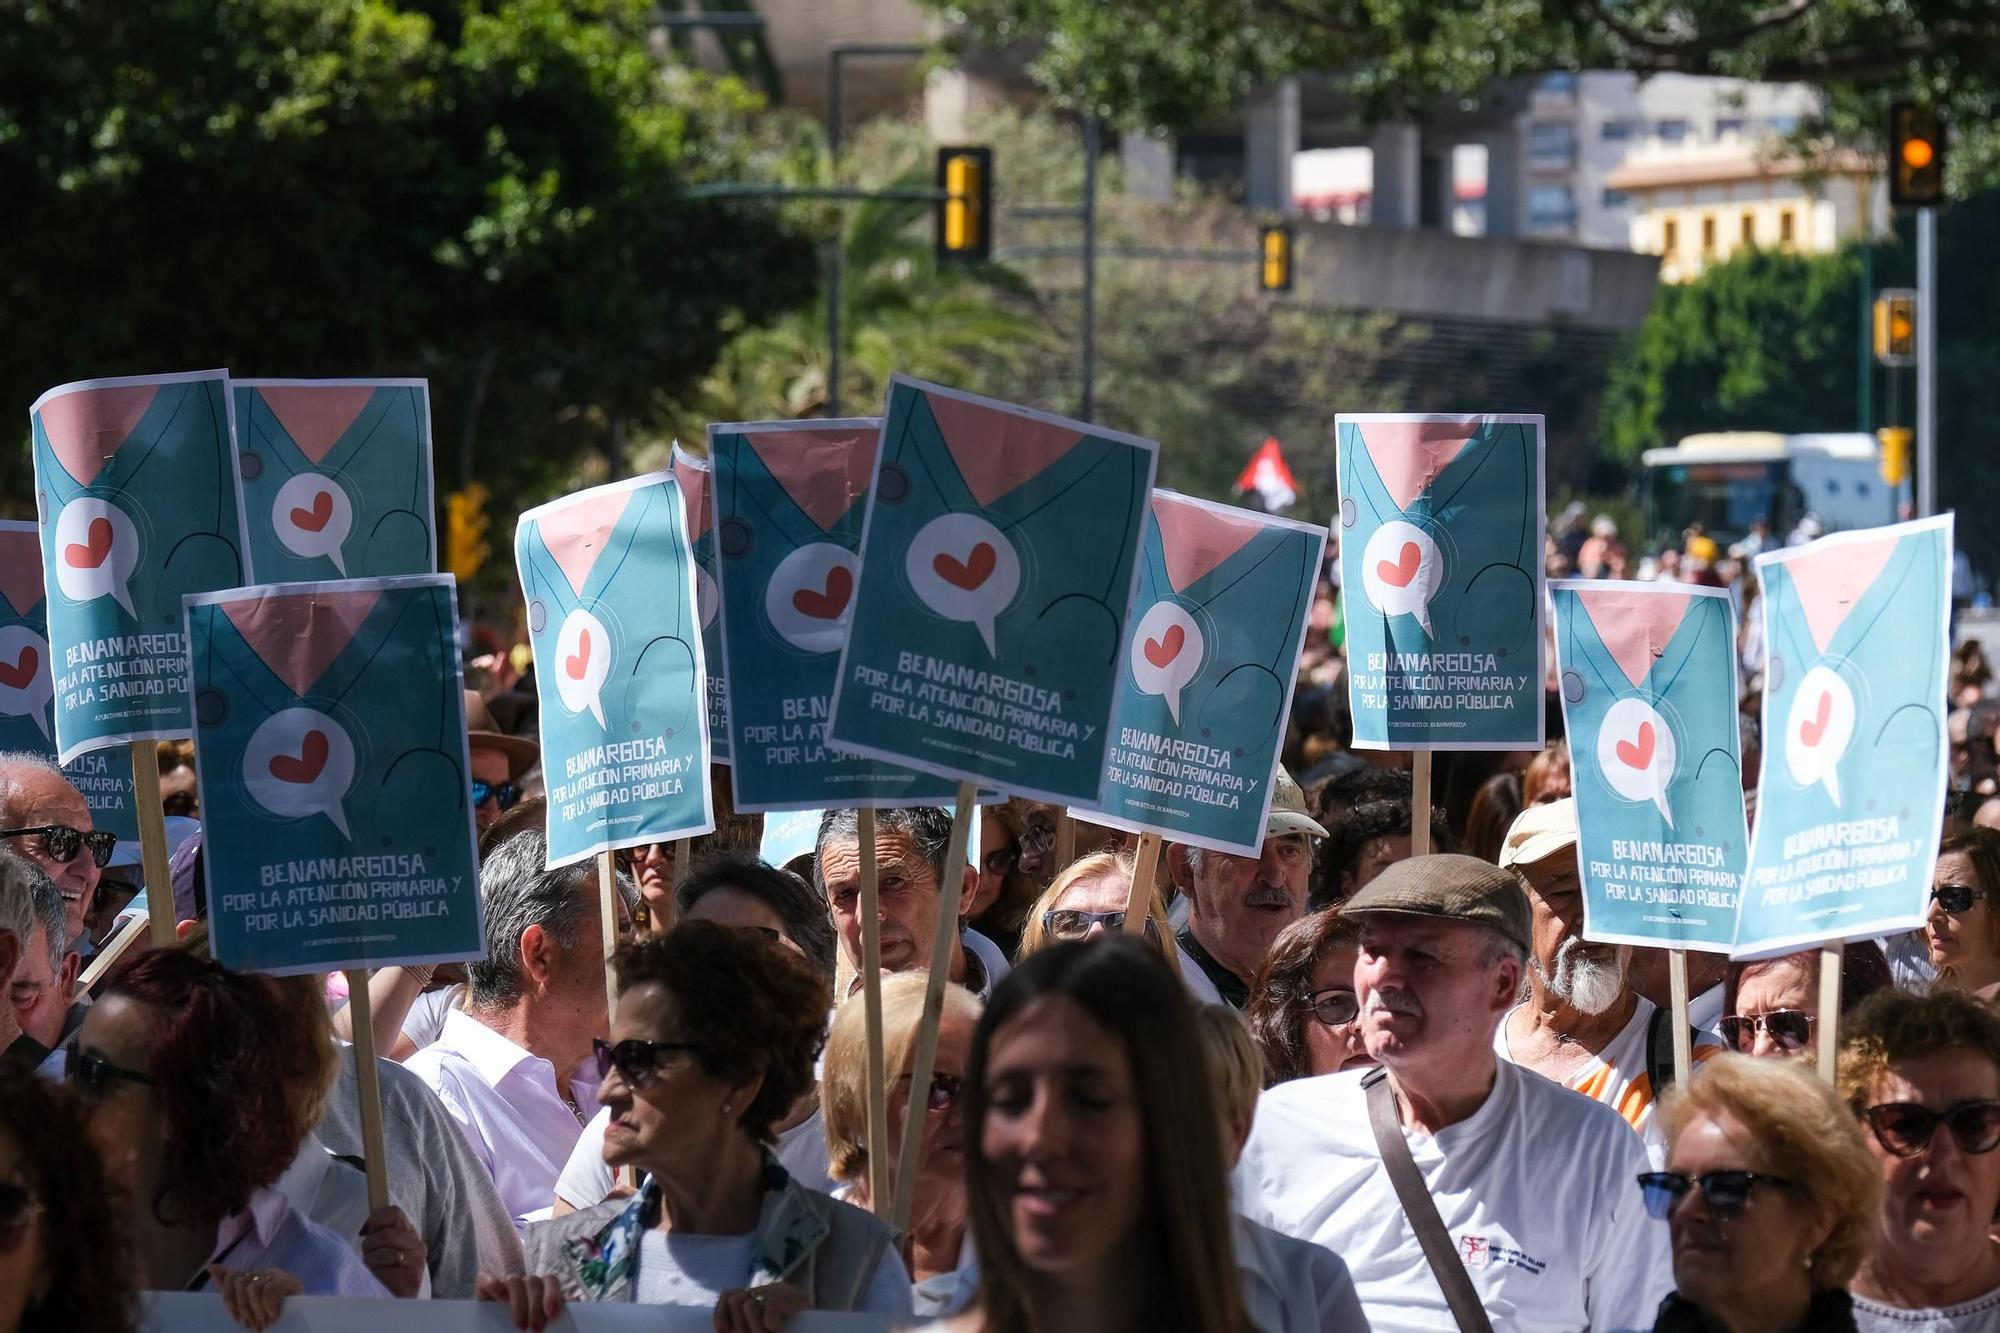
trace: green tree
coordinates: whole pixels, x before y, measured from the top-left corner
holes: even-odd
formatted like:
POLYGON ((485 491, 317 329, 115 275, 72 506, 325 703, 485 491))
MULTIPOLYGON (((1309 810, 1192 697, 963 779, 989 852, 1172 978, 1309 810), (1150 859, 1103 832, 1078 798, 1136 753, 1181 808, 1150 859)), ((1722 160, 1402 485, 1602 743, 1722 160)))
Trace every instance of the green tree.
MULTIPOLYGON (((758 101, 739 84, 661 64, 648 47, 649 0, 172 0, 105 7, 13 0, 0 30, 0 309, 0 398, 24 406, 40 388, 75 378, 225 364, 246 375, 422 374, 431 378, 440 478, 455 482, 462 448, 502 505, 559 484, 578 454, 603 446, 620 425, 660 419, 660 396, 704 374, 731 334, 811 299, 818 271, 800 227, 757 205, 688 200, 687 183, 757 174, 770 147, 751 134, 758 101)), ((25 495, 24 465, 11 455, 0 491, 25 495)))

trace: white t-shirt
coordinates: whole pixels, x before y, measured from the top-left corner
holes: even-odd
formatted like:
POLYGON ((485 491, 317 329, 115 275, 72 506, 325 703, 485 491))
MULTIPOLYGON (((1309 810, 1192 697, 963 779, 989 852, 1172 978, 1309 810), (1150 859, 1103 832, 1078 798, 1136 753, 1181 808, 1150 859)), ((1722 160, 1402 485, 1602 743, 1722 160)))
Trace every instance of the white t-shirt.
POLYGON ((1857 1294, 1853 1296, 1854 1317, 1859 1333, 2000 1333, 2000 1287, 1967 1302, 1946 1308, 1900 1309, 1880 1304, 1857 1294))
POLYGON ((1262 1333, 1371 1333, 1345 1263, 1327 1247, 1286 1235, 1239 1215, 1232 1220, 1236 1262, 1242 1277, 1244 1307, 1252 1325, 1262 1333))
POLYGON ((446 1015, 458 1007, 467 989, 465 983, 456 983, 420 993, 413 1002, 401 1026, 402 1033, 420 1050, 435 1043, 441 1036, 446 1015))
POLYGON ((1724 1004, 1726 986, 1718 984, 1690 998, 1689 1019, 1691 1026, 1705 1033, 1717 1032, 1724 1004))
MULTIPOLYGON (((631 1290, 632 1299, 638 1304, 713 1307, 722 1294, 749 1286, 756 1239, 755 1232, 734 1236, 673 1235, 650 1227, 641 1234, 637 1271, 631 1290)), ((853 1311, 907 1319, 912 1313, 910 1280, 899 1255, 892 1249, 885 1251, 868 1286, 853 1311)))
MULTIPOLYGON (((1651 1329, 1662 1298, 1672 1289, 1668 1227, 1647 1217, 1635 1178, 1649 1166, 1641 1141, 1615 1112, 1508 1062, 1498 1061, 1494 1088, 1475 1115, 1432 1136, 1405 1129, 1405 1139, 1495 1327, 1514 1333, 1573 1333, 1579 1329, 1651 1329)), ((1362 1081, 1369 1071, 1353 1071, 1284 1083, 1263 1093, 1235 1179, 1242 1213, 1279 1231, 1324 1245, 1345 1259, 1366 1314, 1377 1333, 1417 1330, 1456 1333, 1456 1324, 1380 1159, 1369 1123, 1362 1081)))
MULTIPOLYGON (((588 1122, 555 1183, 554 1194, 577 1210, 591 1207, 608 1197, 614 1185, 614 1171, 603 1159, 603 1144, 611 1112, 606 1106, 588 1122)), ((779 1135, 774 1151, 780 1163, 803 1187, 828 1194, 834 1190, 828 1167, 828 1152, 823 1116, 817 1107, 806 1120, 779 1135)))

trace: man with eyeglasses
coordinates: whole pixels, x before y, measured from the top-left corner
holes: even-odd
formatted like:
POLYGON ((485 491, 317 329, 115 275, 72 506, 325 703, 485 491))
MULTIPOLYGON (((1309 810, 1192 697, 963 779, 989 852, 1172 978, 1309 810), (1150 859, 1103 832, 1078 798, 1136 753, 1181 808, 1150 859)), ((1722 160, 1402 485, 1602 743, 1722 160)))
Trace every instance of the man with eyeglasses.
MULTIPOLYGON (((53 883, 38 867, 20 858, 14 858, 15 866, 27 879, 35 920, 7 994, 23 1034, 47 1052, 58 1052, 81 1025, 87 1006, 76 1001, 76 985, 80 964, 79 953, 64 939, 67 912, 53 883)), ((43 1072, 53 1077, 61 1075, 61 1061, 47 1056, 41 1063, 43 1072)))
POLYGON ((108 831, 95 831, 88 803, 52 761, 38 754, 19 751, 0 753, 0 841, 38 865, 55 883, 65 905, 68 943, 81 937, 102 869, 111 859, 117 839, 108 831))
POLYGON ((470 761, 470 796, 477 830, 482 834, 523 796, 523 780, 539 760, 539 747, 536 742, 500 732, 479 692, 467 689, 465 695, 470 761))

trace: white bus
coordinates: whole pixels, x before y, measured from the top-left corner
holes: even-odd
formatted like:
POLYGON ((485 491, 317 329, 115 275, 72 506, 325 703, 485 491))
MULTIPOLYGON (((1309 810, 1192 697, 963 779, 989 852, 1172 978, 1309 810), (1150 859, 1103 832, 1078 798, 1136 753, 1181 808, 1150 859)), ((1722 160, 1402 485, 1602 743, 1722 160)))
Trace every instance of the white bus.
POLYGON ((1677 540, 1682 531, 1697 521, 1724 548, 1746 534, 1755 518, 1764 517, 1779 542, 1810 512, 1827 532, 1894 523, 1904 488, 1888 486, 1881 478, 1877 442, 1871 435, 1856 433, 1782 435, 1765 431, 1692 434, 1673 447, 1648 450, 1642 455, 1647 540, 1677 540))

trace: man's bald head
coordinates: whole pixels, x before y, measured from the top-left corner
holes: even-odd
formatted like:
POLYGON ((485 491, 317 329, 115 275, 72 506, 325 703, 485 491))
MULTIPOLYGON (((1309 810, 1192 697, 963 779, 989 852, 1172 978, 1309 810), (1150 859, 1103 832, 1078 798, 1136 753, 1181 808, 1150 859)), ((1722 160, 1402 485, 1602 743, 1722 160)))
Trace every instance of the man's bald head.
MULTIPOLYGON (((87 802, 53 761, 33 752, 0 752, 0 835, 10 830, 65 826, 89 833, 94 827, 87 802)), ((32 834, 5 838, 13 851, 31 860, 54 881, 65 902, 70 939, 82 932, 84 918, 99 880, 99 871, 88 849, 82 849, 66 863, 50 856, 45 837, 32 834)))

